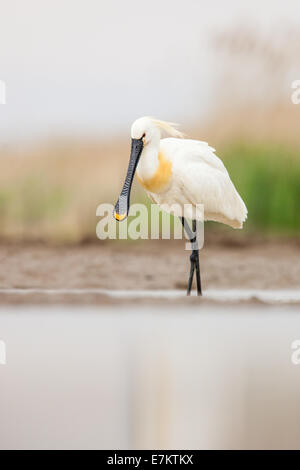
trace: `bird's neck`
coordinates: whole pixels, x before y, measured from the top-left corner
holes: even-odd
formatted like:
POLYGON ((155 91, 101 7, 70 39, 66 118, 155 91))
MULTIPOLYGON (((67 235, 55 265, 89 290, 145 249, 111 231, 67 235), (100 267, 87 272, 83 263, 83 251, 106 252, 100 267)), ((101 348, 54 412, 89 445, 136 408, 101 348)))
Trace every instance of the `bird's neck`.
POLYGON ((152 178, 155 174, 158 168, 159 164, 158 154, 159 152, 160 139, 156 139, 149 142, 145 146, 143 150, 138 164, 137 171, 138 176, 142 180, 148 180, 152 178))

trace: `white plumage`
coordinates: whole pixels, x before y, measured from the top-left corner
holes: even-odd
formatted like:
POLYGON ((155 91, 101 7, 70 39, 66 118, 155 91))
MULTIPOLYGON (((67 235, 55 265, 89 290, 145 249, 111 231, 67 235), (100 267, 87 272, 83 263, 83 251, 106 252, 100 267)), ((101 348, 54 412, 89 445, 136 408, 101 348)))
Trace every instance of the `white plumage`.
POLYGON ((191 219, 199 219, 195 211, 196 204, 204 204, 204 220, 211 220, 224 223, 234 228, 242 228, 243 224, 247 217, 247 209, 243 201, 235 188, 223 163, 215 154, 215 150, 205 142, 195 140, 178 138, 161 138, 161 132, 173 133, 179 133, 172 125, 167 127, 165 122, 161 128, 159 122, 148 118, 141 118, 132 125, 132 137, 145 134, 145 145, 137 169, 137 174, 140 181, 153 201, 163 207, 163 209, 181 217, 182 212, 174 209, 174 203, 183 209, 185 204, 185 216, 191 219), (160 166, 159 156, 171 163, 171 175, 166 183, 165 179, 163 185, 151 184, 152 179, 159 178, 160 166), (157 139, 157 129, 159 134, 157 139), (147 130, 149 135, 147 140, 147 130))

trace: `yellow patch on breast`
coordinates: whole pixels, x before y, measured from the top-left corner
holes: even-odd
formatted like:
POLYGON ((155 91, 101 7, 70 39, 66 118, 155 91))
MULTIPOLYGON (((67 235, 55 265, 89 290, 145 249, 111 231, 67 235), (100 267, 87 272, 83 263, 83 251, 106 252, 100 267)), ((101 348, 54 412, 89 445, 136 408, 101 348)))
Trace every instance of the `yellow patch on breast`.
POLYGON ((138 180, 141 185, 147 190, 154 193, 159 192, 169 183, 171 178, 172 172, 172 164, 160 151, 158 155, 159 164, 157 169, 154 175, 150 178, 146 180, 141 178, 137 175, 138 180))

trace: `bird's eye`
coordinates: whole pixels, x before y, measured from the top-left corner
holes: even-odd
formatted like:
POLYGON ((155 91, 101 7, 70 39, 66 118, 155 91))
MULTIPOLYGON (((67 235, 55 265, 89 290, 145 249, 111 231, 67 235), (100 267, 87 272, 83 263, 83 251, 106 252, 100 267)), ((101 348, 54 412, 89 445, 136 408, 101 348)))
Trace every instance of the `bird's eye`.
POLYGON ((146 134, 144 133, 143 132, 142 138, 145 138, 146 134))

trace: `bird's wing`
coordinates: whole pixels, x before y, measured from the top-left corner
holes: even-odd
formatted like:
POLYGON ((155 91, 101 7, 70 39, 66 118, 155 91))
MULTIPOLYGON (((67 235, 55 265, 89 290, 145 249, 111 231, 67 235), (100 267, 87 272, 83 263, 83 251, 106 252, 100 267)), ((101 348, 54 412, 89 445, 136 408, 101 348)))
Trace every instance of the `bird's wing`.
POLYGON ((173 147, 173 180, 178 192, 182 194, 186 202, 194 205, 203 203, 204 207, 205 220, 213 220, 229 224, 234 227, 241 227, 247 216, 247 210, 245 205, 232 182, 228 173, 222 161, 214 154, 214 150, 207 143, 193 140, 181 140, 182 144, 173 142, 181 139, 165 139, 174 141, 163 144, 166 152, 173 147))
POLYGON ((210 166, 226 173, 228 173, 221 159, 215 155, 215 149, 208 144, 207 142, 190 139, 185 139, 167 138, 161 140, 161 149, 169 154, 174 156, 174 159, 189 161, 203 162, 210 166))

